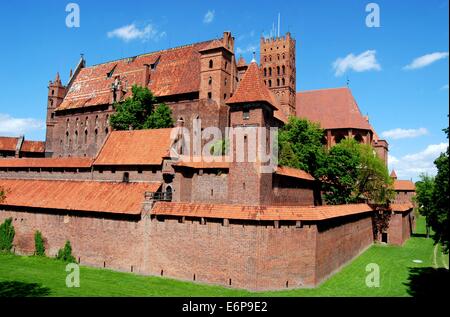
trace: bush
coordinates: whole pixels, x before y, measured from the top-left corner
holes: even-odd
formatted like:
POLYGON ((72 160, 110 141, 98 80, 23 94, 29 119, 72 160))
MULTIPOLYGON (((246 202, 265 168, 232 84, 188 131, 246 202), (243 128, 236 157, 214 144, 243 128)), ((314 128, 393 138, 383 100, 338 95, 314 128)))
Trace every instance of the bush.
POLYGON ((34 236, 35 244, 35 254, 38 256, 45 256, 45 250, 44 241, 42 235, 40 231, 36 231, 34 236))
POLYGON ((13 245, 13 241, 15 234, 14 226, 12 224, 12 218, 7 218, 0 226, 0 251, 4 251, 9 252, 11 251, 13 245))
POLYGON ((72 254, 72 250, 71 246, 70 241, 66 241, 64 248, 60 249, 57 254, 56 258, 63 261, 68 262, 76 262, 76 261, 72 254))

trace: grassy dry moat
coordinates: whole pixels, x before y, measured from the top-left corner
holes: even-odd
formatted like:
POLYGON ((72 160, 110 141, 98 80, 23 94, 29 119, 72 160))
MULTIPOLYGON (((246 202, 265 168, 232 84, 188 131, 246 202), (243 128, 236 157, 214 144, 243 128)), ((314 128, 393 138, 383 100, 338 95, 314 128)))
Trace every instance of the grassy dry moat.
POLYGON ((0 254, 0 297, 23 296, 413 296, 438 294, 448 282, 448 255, 443 255, 439 246, 434 246, 432 239, 425 237, 424 219, 419 217, 415 235, 402 246, 374 245, 332 277, 315 289, 304 289, 264 292, 256 292, 178 281, 166 278, 151 277, 80 266, 80 288, 68 288, 65 284, 67 273, 65 269, 66 264, 54 259, 0 254), (376 288, 366 287, 366 266, 371 263, 377 264, 380 269, 380 286, 376 288))

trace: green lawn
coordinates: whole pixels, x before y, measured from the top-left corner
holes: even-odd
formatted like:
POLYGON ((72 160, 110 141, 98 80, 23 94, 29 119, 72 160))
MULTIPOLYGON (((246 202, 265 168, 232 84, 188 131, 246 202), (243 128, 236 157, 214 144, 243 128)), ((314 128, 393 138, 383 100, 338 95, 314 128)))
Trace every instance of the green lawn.
MULTIPOLYGON (((242 290, 177 281, 165 278, 140 276, 128 273, 121 273, 108 270, 85 267, 81 267, 80 276, 81 283, 80 288, 66 288, 65 283, 66 273, 64 269, 65 264, 54 259, 8 255, 0 255, 0 296, 22 295, 35 296, 409 296, 412 292, 418 294, 431 289, 436 289, 435 285, 423 285, 427 283, 444 281, 443 273, 447 279, 447 270, 433 269, 433 265, 440 267, 448 266, 448 256, 443 256, 439 247, 436 251, 436 260, 432 239, 427 239, 422 236, 414 236, 402 247, 379 245, 373 246, 331 278, 315 289, 304 289, 270 292, 253 293, 242 290), (365 269, 368 263, 375 263, 379 265, 380 271, 380 288, 370 288, 366 286, 365 281, 368 274, 365 269), (423 263, 416 263, 412 260, 419 260, 423 263)), ((424 224, 423 219, 418 219, 417 233, 424 233, 424 224)))

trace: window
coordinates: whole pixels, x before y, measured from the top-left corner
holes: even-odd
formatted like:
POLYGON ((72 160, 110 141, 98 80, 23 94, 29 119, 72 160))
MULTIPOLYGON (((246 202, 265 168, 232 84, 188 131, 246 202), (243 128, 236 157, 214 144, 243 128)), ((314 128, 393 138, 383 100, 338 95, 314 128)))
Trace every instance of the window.
POLYGON ((212 85, 212 77, 209 77, 208 82, 209 85, 212 85))
POLYGON ((70 132, 66 131, 66 139, 65 142, 67 146, 69 142, 69 133, 70 132))
POLYGON ((281 67, 277 66, 277 75, 280 75, 280 68, 281 67))
POLYGON ((129 181, 129 172, 124 172, 123 176, 123 180, 121 181, 128 183, 129 181))
POLYGON ((227 94, 225 92, 224 97, 224 101, 227 97, 227 94))
POLYGON ((94 142, 97 143, 98 137, 98 129, 95 129, 94 134, 94 142))
POLYGON ((213 60, 209 60, 209 67, 210 69, 213 68, 213 60))
POLYGON ((211 190, 211 195, 212 197, 214 192, 212 188, 211 190))
POLYGON ((284 76, 285 72, 285 67, 283 64, 282 69, 282 73, 284 76))
POLYGON ((285 86, 285 78, 282 78, 282 85, 285 86))
POLYGON ((75 131, 75 145, 78 145, 78 131, 75 131))
POLYGON ((270 88, 271 86, 272 88, 272 83, 270 79, 268 82, 270 88))
POLYGON ((281 79, 277 78, 277 86, 280 86, 280 80, 281 79))
POLYGON ((267 70, 265 67, 263 73, 264 73, 264 77, 268 76, 267 75, 267 70))
POLYGON ((225 78, 224 83, 225 86, 227 86, 227 78, 225 78))
POLYGON ((225 62, 225 69, 229 68, 228 67, 228 64, 226 60, 225 62))
POLYGON ((272 68, 269 68, 269 76, 272 76, 272 68))
POLYGON ((89 131, 85 130, 84 139, 84 143, 87 144, 88 132, 89 131))
POLYGON ((243 120, 249 120, 250 118, 250 114, 249 110, 244 110, 243 113, 243 120))
POLYGON ((208 92, 208 99, 212 99, 212 92, 208 92))

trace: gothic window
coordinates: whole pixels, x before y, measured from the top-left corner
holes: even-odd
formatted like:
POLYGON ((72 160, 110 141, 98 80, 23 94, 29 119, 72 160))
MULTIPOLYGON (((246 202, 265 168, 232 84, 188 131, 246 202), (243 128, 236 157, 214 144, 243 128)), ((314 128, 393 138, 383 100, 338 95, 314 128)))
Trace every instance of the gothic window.
POLYGON ((280 75, 280 68, 281 67, 277 66, 277 75, 280 75))
POLYGON ((285 72, 285 67, 283 64, 282 69, 282 73, 284 76, 285 72))
POLYGON ((272 68, 269 68, 269 76, 272 76, 272 68))
POLYGON ((280 86, 280 80, 281 79, 277 78, 277 86, 280 86))
POLYGON ((282 57, 283 61, 285 58, 285 54, 283 52, 282 57))
POLYGON ((208 92, 208 99, 212 99, 212 92, 208 92))
POLYGON ((209 60, 209 68, 213 68, 213 60, 209 60))
POLYGON ((267 75, 267 70, 265 67, 263 73, 264 73, 264 77, 268 76, 267 75))
POLYGON ((282 85, 285 86, 285 78, 282 78, 282 85))
POLYGON ((279 61, 280 59, 280 55, 278 53, 277 58, 279 61))
POLYGON ((212 77, 209 77, 208 82, 209 85, 212 85, 212 77))
POLYGON ((272 83, 270 79, 268 82, 270 88, 271 86, 272 88, 272 83))

